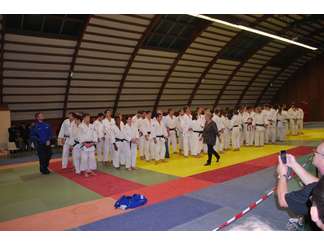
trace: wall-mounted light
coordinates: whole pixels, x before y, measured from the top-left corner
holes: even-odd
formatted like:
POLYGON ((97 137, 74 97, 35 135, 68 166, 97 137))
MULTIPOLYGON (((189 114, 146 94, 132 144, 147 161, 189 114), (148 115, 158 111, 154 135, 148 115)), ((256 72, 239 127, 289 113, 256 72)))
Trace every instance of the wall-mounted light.
POLYGON ((262 31, 252 28, 241 25, 234 24, 229 22, 214 18, 205 15, 199 14, 189 14, 192 16, 206 20, 218 23, 224 25, 229 26, 233 28, 244 30, 250 32, 260 35, 268 37, 274 39, 291 44, 299 46, 305 48, 313 50, 317 50, 319 48, 314 47, 298 42, 282 37, 272 34, 262 31))

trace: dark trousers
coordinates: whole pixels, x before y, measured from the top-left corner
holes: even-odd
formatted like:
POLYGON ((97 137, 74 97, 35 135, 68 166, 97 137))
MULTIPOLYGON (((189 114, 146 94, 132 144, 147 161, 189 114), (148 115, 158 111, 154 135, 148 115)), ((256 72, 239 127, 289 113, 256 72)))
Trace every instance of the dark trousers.
POLYGON ((165 158, 170 158, 169 150, 168 139, 166 139, 165 144, 166 151, 165 154, 165 158))
POLYGON ((220 156, 214 149, 213 147, 215 146, 207 144, 208 150, 208 158, 207 163, 208 163, 210 164, 212 159, 212 155, 213 155, 217 158, 221 157, 220 156))
POLYGON ((52 153, 51 150, 51 148, 52 147, 41 144, 38 144, 36 149, 37 151, 38 156, 40 165, 40 171, 41 173, 45 173, 48 172, 49 161, 50 161, 52 153))

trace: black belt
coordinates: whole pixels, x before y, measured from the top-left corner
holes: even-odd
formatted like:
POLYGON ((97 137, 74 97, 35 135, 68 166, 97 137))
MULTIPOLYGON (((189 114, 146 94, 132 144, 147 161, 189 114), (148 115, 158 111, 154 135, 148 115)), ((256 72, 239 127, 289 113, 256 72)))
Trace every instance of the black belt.
POLYGON ((128 140, 124 139, 115 138, 115 141, 118 142, 123 142, 128 140))
POLYGON ((176 130, 176 128, 169 128, 170 131, 176 130))
POLYGON ((201 134, 204 132, 202 131, 196 131, 194 130, 193 132, 201 134))
POLYGON ((69 138, 71 136, 67 135, 64 135, 64 138, 69 138))
POLYGON ((162 135, 158 135, 155 137, 160 138, 166 138, 162 135))
POLYGON ((256 124, 256 126, 259 126, 264 127, 264 124, 256 124))
POLYGON ((239 125, 234 125, 233 128, 235 127, 239 127, 239 125))
POLYGON ((81 143, 83 144, 93 144, 95 142, 91 141, 87 141, 85 142, 81 143))

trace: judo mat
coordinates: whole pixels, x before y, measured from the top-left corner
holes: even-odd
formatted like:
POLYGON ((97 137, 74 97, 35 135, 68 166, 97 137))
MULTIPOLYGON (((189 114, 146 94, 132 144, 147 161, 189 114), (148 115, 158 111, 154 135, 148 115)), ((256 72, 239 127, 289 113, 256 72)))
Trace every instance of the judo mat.
POLYGON ((185 177, 215 169, 231 166, 239 163, 269 155, 277 153, 281 150, 286 150, 291 149, 295 146, 279 145, 266 145, 263 147, 242 147, 240 151, 227 151, 221 155, 220 163, 216 163, 216 159, 214 158, 211 166, 206 167, 204 164, 207 160, 207 156, 205 153, 202 158, 191 157, 185 158, 179 155, 173 155, 168 161, 157 164, 153 161, 152 162, 138 161, 138 167, 149 170, 170 175, 181 177, 185 177))
POLYGON ((288 135, 287 140, 295 140, 312 141, 319 141, 324 140, 324 132, 323 128, 313 128, 311 129, 304 129, 302 135, 293 136, 289 136, 288 135))
MULTIPOLYGON (((243 147, 240 152, 229 151, 221 155, 221 160, 218 165, 214 161, 210 167, 203 166, 206 160, 206 154, 201 158, 185 158, 177 155, 168 162, 157 165, 138 160, 138 169, 134 171, 128 171, 124 169, 116 170, 110 166, 98 165, 97 175, 87 178, 75 175, 70 164, 68 169, 62 171, 60 159, 55 159, 51 161, 50 167, 53 173, 47 176, 40 175, 37 161, 30 161, 0 165, 0 230, 211 230, 231 217, 274 185, 275 181, 275 166, 277 162, 277 154, 282 149, 286 149, 298 157, 299 162, 306 162, 309 158, 312 148, 300 142, 319 142, 314 140, 292 140, 278 145, 267 145, 263 148, 243 147), (114 203, 122 194, 142 193, 148 198, 148 202, 145 206, 132 210, 120 210, 113 207, 114 203)), ((289 214, 277 206, 274 195, 245 217, 224 230, 247 228, 255 220, 262 224, 263 229, 284 230, 289 214)), ((299 188, 299 180, 292 180, 289 184, 290 189, 299 188)))

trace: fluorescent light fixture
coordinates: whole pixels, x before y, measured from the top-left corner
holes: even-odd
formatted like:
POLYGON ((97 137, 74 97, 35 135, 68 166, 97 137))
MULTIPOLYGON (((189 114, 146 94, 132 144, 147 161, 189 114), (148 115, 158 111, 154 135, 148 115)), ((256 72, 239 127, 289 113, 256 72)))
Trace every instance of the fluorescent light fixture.
POLYGON ((292 44, 305 48, 313 50, 317 50, 317 48, 298 42, 285 38, 275 35, 262 31, 252 28, 241 25, 234 24, 229 22, 218 19, 213 18, 205 15, 197 14, 189 14, 192 16, 210 21, 218 23, 224 25, 229 26, 234 28, 243 30, 254 33, 260 35, 268 37, 288 43, 292 44))

